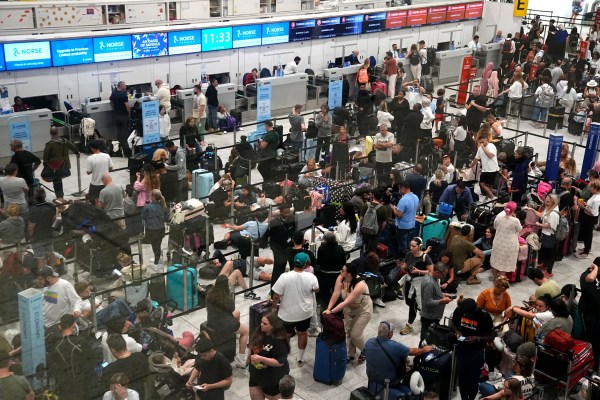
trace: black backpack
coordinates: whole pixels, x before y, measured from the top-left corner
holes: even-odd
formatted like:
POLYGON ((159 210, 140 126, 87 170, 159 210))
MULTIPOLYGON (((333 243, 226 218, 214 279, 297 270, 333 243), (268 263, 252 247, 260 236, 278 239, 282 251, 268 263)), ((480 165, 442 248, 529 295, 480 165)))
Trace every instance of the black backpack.
POLYGON ((307 139, 313 139, 317 138, 318 134, 318 128, 317 128, 314 120, 310 119, 308 122, 308 125, 306 129, 306 134, 305 134, 307 139))
POLYGON ((413 65, 419 65, 420 61, 420 56, 418 52, 419 51, 415 52, 413 51, 410 56, 409 59, 410 64, 413 65))
POLYGON ((510 54, 512 47, 512 40, 510 39, 505 39, 502 49, 502 54, 510 54))

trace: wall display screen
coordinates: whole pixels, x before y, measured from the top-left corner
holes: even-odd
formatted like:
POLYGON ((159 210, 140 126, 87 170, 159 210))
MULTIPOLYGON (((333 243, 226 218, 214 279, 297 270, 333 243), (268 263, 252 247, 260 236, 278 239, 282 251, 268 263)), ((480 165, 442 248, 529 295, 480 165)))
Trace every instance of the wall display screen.
POLYGON ((232 30, 231 26, 226 28, 216 28, 206 29, 202 30, 202 50, 205 51, 223 50, 232 48, 232 30))
POLYGON ((287 22, 278 23, 262 24, 262 45, 274 44, 281 43, 287 43, 289 40, 290 24, 287 22))
POLYGON ((437 7, 430 7, 428 11, 427 22, 427 23, 432 24, 437 24, 442 23, 446 21, 446 15, 447 7, 445 6, 441 6, 437 7))
POLYGON ((315 28, 313 30, 313 38, 318 39, 329 38, 337 36, 340 23, 340 17, 331 17, 329 18, 321 19, 317 19, 315 28))
POLYGON ((94 62, 116 61, 121 60, 127 60, 132 58, 132 43, 131 36, 127 35, 122 36, 117 36, 97 38, 93 38, 94 56, 94 62))
POLYGON ((188 30, 186 31, 168 32, 168 54, 171 55, 195 53, 201 52, 201 30, 188 30))
POLYGON ((386 22, 386 29, 399 29, 405 27, 407 24, 407 16, 408 10, 403 10, 405 11, 400 11, 388 12, 386 22))
POLYGON ((5 64, 4 53, 3 46, 0 46, 0 71, 5 71, 5 64))
POLYGON ((477 19, 482 18, 483 8, 483 2, 479 2, 477 3, 472 3, 466 4, 465 17, 465 19, 477 19))
POLYGON ((408 10, 407 19, 407 26, 412 27, 424 25, 427 23, 427 13, 429 9, 425 8, 420 9, 408 10))
POLYGON ((362 33, 380 32, 384 30, 386 25, 386 12, 374 14, 369 14, 365 15, 364 20, 362 26, 362 33))
POLYGON ((168 55, 168 40, 167 33, 152 33, 150 34, 132 35, 132 43, 133 57, 134 59, 164 56, 168 55))
POLYGON ((241 48, 246 47, 257 46, 261 45, 261 25, 247 25, 245 26, 237 26, 232 28, 232 34, 233 38, 232 45, 233 48, 241 48))
POLYGON ((90 37, 83 39, 74 39, 70 40, 54 41, 51 43, 52 59, 52 63, 54 67, 90 63, 94 61, 93 52, 93 41, 90 37))
POLYGON ((51 60, 50 41, 43 41, 40 42, 4 43, 4 49, 6 66, 6 70, 10 71, 12 70, 33 69, 47 67, 51 67, 51 60))
POLYGON ((313 31, 316 25, 316 21, 314 19, 308 20, 296 21, 290 22, 289 37, 289 41, 292 42, 311 40, 312 39, 313 31))
POLYGON ((455 21, 459 21, 465 18, 465 9, 466 5, 465 4, 462 4, 458 5, 451 5, 447 7, 446 17, 446 21, 450 22, 455 21))
POLYGON ((364 15, 356 15, 352 16, 347 16, 341 17, 340 21, 340 25, 338 27, 338 36, 344 36, 355 35, 360 34, 362 30, 362 26, 364 19, 364 15))

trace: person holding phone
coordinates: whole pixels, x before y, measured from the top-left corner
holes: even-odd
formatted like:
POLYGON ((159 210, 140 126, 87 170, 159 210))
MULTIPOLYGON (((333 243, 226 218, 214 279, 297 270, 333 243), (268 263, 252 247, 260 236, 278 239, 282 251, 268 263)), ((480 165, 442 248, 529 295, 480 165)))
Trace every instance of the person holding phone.
POLYGON ((224 393, 231 385, 233 381, 232 372, 232 368, 228 360, 221 353, 216 351, 211 340, 206 335, 200 338, 194 349, 198 352, 194 367, 186 384, 186 388, 196 390, 196 399, 219 400, 224 400, 224 393))

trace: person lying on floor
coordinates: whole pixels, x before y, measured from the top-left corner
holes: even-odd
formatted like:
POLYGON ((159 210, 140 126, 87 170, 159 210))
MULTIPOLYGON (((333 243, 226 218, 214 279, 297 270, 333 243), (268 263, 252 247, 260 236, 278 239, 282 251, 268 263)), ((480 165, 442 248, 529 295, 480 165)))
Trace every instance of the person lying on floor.
POLYGON ((254 214, 254 219, 241 225, 237 225, 225 224, 224 227, 232 230, 226 233, 223 240, 213 244, 216 249, 224 249, 231 245, 238 247, 241 240, 248 239, 258 239, 263 237, 268 228, 268 223, 265 222, 268 215, 266 211, 261 211, 254 214))

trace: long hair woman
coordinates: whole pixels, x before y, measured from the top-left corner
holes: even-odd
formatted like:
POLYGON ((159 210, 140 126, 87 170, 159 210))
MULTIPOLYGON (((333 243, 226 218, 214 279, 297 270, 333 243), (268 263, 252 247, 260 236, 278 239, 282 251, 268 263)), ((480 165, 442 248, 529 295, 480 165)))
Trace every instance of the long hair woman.
POLYGON ((335 233, 337 242, 343 247, 344 251, 348 252, 354 248, 356 243, 356 239, 357 221, 355 209, 353 204, 349 202, 344 202, 340 211, 341 219, 336 228, 335 233))
POLYGON ((168 218, 168 212, 166 202, 160 190, 154 189, 151 193, 150 202, 146 204, 142 211, 142 220, 144 221, 145 229, 145 238, 152 248, 154 256, 154 263, 157 264, 160 262, 161 254, 161 248, 162 240, 165 235, 165 224, 168 218))
POLYGON ((544 206, 541 212, 531 209, 541 221, 536 222, 536 224, 541 230, 540 239, 542 249, 539 253, 539 261, 538 268, 542 268, 546 270, 545 274, 548 278, 553 276, 552 271, 554 265, 556 249, 555 249, 557 241, 555 235, 560 219, 558 204, 558 199, 556 195, 550 194, 544 200, 544 206))
POLYGON ((146 204, 146 201, 150 201, 151 192, 156 189, 160 191, 160 181, 159 174, 151 163, 146 163, 143 167, 143 175, 139 172, 136 173, 136 180, 133 187, 137 193, 137 197, 136 206, 140 208, 146 204))

